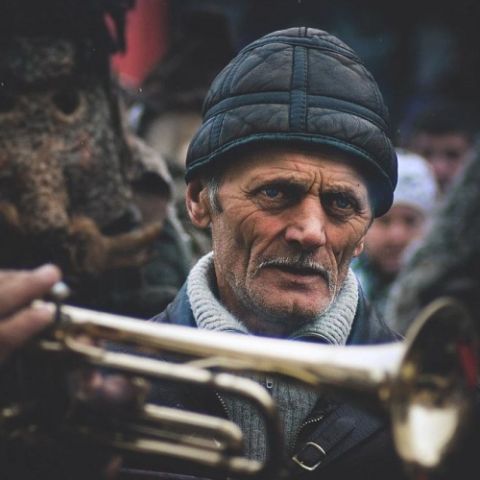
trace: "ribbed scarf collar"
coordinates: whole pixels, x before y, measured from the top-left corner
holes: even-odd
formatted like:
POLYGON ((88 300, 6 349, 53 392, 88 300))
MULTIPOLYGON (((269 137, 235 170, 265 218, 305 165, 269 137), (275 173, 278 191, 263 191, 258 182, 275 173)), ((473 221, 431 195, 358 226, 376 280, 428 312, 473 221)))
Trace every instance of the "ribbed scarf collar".
MULTIPOLYGON (((224 331, 248 334, 250 333, 245 325, 220 304, 214 293, 215 289, 215 277, 213 259, 213 253, 211 252, 200 259, 192 269, 187 280, 187 291, 194 317, 198 327, 207 330, 224 331)), ((341 345, 345 344, 350 332, 357 307, 358 299, 358 286, 356 277, 350 269, 346 278, 337 296, 328 309, 312 322, 303 326, 289 337, 299 339, 309 337, 319 337, 327 343, 341 345)))

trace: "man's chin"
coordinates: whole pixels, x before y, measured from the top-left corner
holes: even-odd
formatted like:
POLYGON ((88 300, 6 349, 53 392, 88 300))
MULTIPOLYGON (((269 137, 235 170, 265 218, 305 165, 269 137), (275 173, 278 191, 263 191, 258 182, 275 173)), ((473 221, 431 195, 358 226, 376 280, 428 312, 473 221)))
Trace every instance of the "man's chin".
POLYGON ((271 323, 277 323, 297 325, 299 327, 304 324, 314 321, 324 312, 328 309, 331 303, 330 298, 323 301, 314 302, 308 301, 303 302, 297 301, 281 302, 282 296, 272 296, 256 305, 261 311, 263 318, 271 323), (277 300, 274 302, 271 300, 277 300))

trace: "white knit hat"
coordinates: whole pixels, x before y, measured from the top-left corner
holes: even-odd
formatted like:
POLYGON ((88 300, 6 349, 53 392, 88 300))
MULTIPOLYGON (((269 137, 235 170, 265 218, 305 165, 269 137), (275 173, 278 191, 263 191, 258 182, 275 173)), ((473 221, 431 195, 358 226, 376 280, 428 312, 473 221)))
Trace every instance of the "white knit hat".
POLYGON ((398 165, 398 182, 394 194, 394 198, 393 205, 404 204, 415 208, 421 211, 426 216, 430 215, 436 205, 438 189, 432 169, 426 160, 421 156, 405 150, 397 149, 398 165))

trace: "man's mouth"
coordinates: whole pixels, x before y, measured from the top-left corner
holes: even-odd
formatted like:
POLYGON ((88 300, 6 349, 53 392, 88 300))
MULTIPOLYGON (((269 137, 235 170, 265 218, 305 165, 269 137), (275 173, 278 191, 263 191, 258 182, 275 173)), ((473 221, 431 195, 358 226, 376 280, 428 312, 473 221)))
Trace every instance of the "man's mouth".
POLYGON ((282 272, 299 277, 310 278, 323 278, 329 285, 330 276, 328 271, 322 266, 319 263, 309 259, 301 259, 299 260, 286 257, 284 258, 268 259, 261 263, 257 270, 258 271, 266 268, 279 270, 282 272))
POLYGON ((300 266, 290 265, 277 265, 279 266, 272 265, 272 267, 285 272, 296 275, 305 276, 320 276, 325 277, 325 272, 319 270, 311 267, 300 266))

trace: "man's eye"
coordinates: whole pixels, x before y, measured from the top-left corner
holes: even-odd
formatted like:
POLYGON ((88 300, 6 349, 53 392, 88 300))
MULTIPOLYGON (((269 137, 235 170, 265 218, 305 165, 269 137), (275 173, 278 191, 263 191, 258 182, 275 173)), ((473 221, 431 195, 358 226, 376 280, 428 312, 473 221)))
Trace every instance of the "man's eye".
POLYGON ((278 187, 270 186, 262 189, 262 191, 266 197, 271 198, 277 198, 280 194, 281 193, 279 188, 278 187))
POLYGON ((261 204, 262 208, 284 208, 296 202, 300 195, 297 188, 290 186, 292 185, 276 184, 270 184, 259 187, 253 194, 253 198, 261 204))
POLYGON ((357 205, 356 201, 349 196, 343 193, 329 193, 324 196, 324 201, 326 204, 326 206, 336 210, 336 211, 340 211, 344 212, 349 211, 353 211, 357 209, 357 205))
POLYGON ((338 208, 344 209, 351 208, 353 205, 350 199, 343 195, 337 195, 333 200, 335 204, 338 208))

